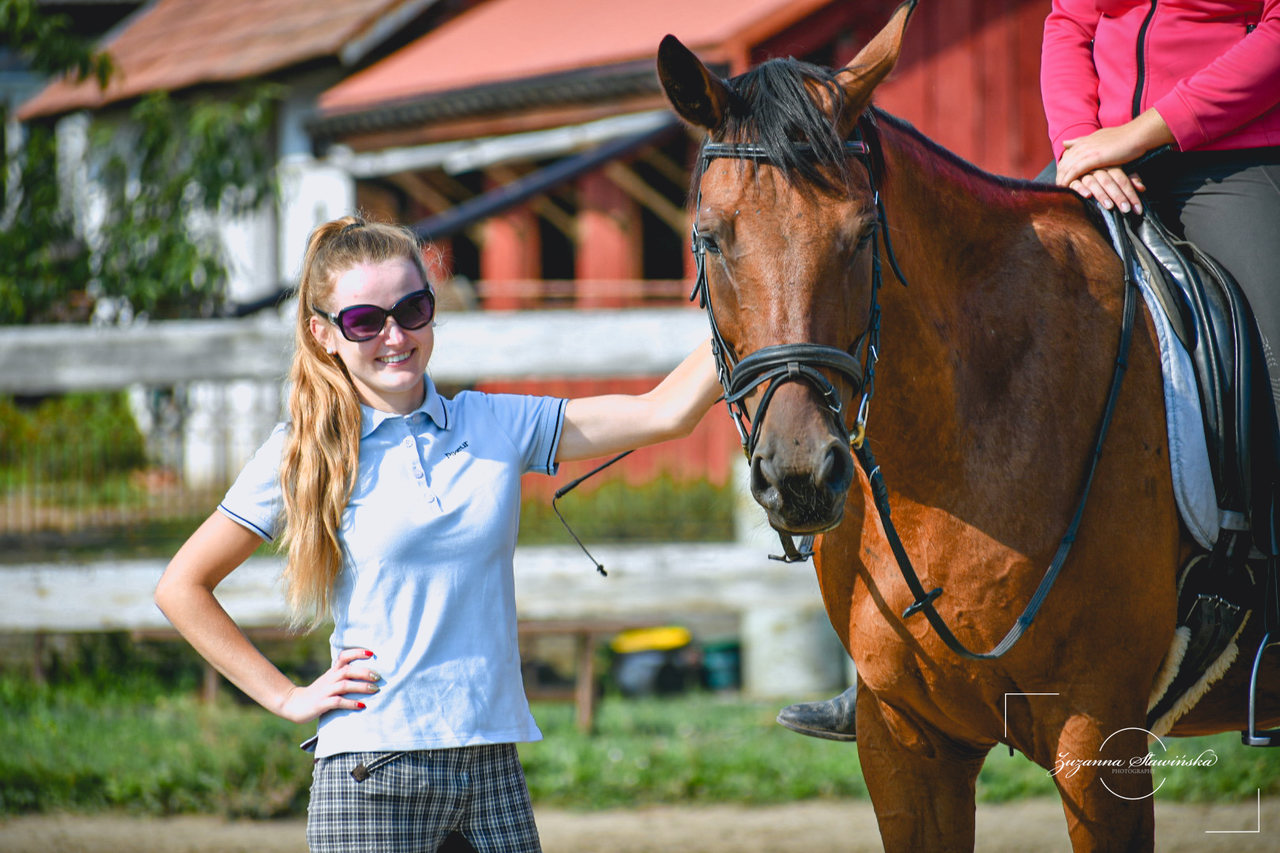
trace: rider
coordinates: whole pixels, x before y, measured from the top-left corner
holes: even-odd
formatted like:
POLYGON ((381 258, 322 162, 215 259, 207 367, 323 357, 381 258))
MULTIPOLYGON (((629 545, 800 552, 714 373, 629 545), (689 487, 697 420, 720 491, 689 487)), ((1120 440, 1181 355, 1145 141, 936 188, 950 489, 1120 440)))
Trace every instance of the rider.
MULTIPOLYGON (((1280 293, 1276 271, 1280 269, 1280 0, 1186 0, 1161 3, 1156 0, 1055 0, 1045 24, 1041 73, 1042 93, 1056 164, 1055 182, 1124 212, 1141 211, 1143 195, 1165 225, 1222 263, 1240 284, 1257 319, 1274 399, 1280 411, 1280 293), (1169 150, 1150 159, 1137 175, 1120 167, 1167 145, 1169 150)), ((778 723, 804 734, 840 740, 855 740, 853 687, 834 699, 788 706, 778 715, 778 723)))

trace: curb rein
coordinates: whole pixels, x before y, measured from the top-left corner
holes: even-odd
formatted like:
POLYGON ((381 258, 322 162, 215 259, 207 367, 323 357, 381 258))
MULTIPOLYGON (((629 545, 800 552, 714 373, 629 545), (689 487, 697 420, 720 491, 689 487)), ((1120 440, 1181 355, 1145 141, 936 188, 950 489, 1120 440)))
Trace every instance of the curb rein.
MULTIPOLYGON (((879 240, 872 240, 872 276, 868 324, 851 349, 856 353, 865 348, 865 365, 845 350, 812 342, 766 346, 731 364, 729 347, 721 335, 715 318, 705 266, 707 247, 697 228, 696 217, 701 207, 701 189, 699 185, 692 238, 697 277, 690 298, 707 311, 712 335, 712 349, 725 400, 749 462, 756 445, 759 425, 776 390, 783 382, 806 381, 818 390, 843 431, 843 404, 833 385, 817 368, 830 368, 852 383, 852 397, 862 393, 851 433, 845 433, 851 449, 867 477, 887 541, 914 601, 902 613, 903 620, 921 611, 945 644, 958 655, 971 660, 993 660, 1007 653, 1031 625, 1059 575, 1077 535, 1126 370, 1136 312, 1135 289, 1128 246, 1122 259, 1124 270, 1124 299, 1122 328, 1110 389, 1074 515, 1046 572, 1027 605, 1003 639, 987 653, 972 652, 959 641, 933 605, 943 592, 940 586, 926 593, 891 519, 888 492, 880 468, 865 440, 869 403, 874 392, 874 372, 880 353, 880 312, 878 294, 882 279, 879 240), (766 382, 766 388, 753 418, 748 416, 743 399, 766 382)), ((852 139, 844 142, 845 154, 856 157, 865 165, 876 212, 875 228, 884 242, 890 266, 904 287, 907 283, 894 254, 883 200, 876 186, 870 146, 861 138, 861 124, 852 139)), ((766 163, 771 159, 763 145, 705 142, 701 152, 702 174, 712 159, 740 159, 766 163)), ((805 561, 813 555, 814 535, 804 535, 798 547, 790 534, 777 531, 785 554, 771 557, 788 563, 805 561)))

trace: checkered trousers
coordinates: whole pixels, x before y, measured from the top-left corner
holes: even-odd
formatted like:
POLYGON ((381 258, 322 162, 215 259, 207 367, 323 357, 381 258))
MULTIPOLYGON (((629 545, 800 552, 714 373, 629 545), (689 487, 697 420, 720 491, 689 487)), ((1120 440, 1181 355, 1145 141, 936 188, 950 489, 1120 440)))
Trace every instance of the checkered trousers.
POLYGON ((514 743, 426 751, 340 754, 316 760, 308 810, 307 840, 312 853, 436 853, 452 831, 462 834, 478 853, 540 853, 541 849, 523 770, 514 743))

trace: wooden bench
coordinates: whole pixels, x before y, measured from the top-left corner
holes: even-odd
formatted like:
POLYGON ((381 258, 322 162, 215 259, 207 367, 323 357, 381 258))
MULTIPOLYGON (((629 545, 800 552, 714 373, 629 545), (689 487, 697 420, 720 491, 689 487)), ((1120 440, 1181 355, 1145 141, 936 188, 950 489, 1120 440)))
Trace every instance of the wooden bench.
POLYGON ((655 620, 593 619, 572 619, 521 620, 518 625, 523 658, 528 658, 539 637, 554 636, 567 636, 573 639, 575 660, 574 683, 573 688, 550 688, 526 683, 525 687, 528 698, 552 701, 573 701, 576 706, 576 725, 581 732, 590 733, 594 730, 594 720, 597 701, 597 680, 595 662, 595 648, 601 638, 614 635, 624 630, 653 627, 655 620))

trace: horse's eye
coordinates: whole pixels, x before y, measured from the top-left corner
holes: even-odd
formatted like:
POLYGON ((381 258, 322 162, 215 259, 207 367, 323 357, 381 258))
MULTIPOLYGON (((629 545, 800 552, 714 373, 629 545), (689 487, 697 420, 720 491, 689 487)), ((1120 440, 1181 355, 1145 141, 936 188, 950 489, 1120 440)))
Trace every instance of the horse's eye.
POLYGON ((719 255, 722 253, 719 245, 713 236, 706 234, 699 234, 698 237, 704 250, 710 254, 719 255))
POLYGON ((876 236, 878 223, 873 221, 871 225, 865 229, 856 245, 855 250, 859 252, 865 249, 869 246, 876 236))

